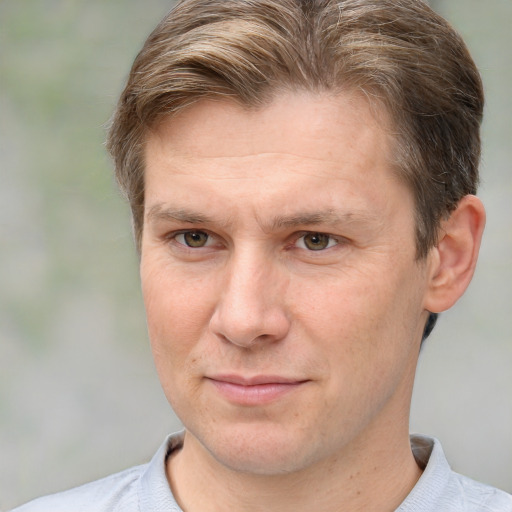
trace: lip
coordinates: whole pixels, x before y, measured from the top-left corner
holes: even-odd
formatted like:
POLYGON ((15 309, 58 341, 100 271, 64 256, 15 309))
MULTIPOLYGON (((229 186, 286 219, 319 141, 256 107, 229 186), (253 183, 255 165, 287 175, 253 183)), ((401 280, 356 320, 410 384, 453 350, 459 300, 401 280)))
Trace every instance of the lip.
POLYGON ((308 381, 271 375, 262 375, 247 377, 231 374, 229 375, 218 375, 207 377, 207 380, 212 383, 218 393, 224 398, 233 403, 238 405, 251 406, 264 405, 276 401, 301 387, 308 381))

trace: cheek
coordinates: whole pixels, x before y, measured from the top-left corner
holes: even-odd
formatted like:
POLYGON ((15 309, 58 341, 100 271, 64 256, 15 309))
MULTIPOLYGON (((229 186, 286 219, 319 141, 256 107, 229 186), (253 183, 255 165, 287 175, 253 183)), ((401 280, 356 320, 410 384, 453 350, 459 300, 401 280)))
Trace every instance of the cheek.
POLYGON ((190 397, 197 385, 194 379, 194 369, 200 365, 201 342, 209 321, 210 300, 206 292, 208 287, 180 277, 180 272, 156 271, 141 268, 142 291, 146 310, 148 330, 154 362, 162 388, 169 402, 177 414, 181 417, 181 404, 190 402, 190 397))
POLYGON ((296 311, 293 316, 301 318, 304 324, 312 330, 311 335, 324 333, 325 337, 335 342, 349 343, 351 339, 355 337, 360 338, 365 333, 369 333, 378 328, 380 312, 379 290, 375 288, 374 279, 366 279, 358 275, 354 276, 338 275, 326 275, 312 283, 308 280, 296 284, 290 294, 293 307, 296 311))
POLYGON ((182 360, 191 350, 201 337, 208 325, 214 301, 213 287, 203 280, 185 276, 182 272, 175 269, 162 268, 155 265, 145 264, 141 269, 142 290, 146 311, 149 335, 157 367, 182 360))
POLYGON ((322 348, 332 368, 345 369, 345 374, 367 376, 372 372, 377 378, 395 365, 401 362, 406 352, 410 350, 416 331, 421 308, 420 293, 411 289, 411 284, 402 279, 389 268, 386 277, 379 273, 355 273, 332 276, 313 286, 296 286, 292 294, 296 311, 295 316, 302 319, 301 324, 309 339, 323 342, 316 347, 322 348))

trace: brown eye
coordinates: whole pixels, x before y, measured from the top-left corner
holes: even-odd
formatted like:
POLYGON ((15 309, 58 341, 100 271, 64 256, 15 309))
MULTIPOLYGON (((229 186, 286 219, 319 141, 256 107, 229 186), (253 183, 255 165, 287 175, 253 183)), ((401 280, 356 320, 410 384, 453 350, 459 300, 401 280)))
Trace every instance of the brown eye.
POLYGON ((317 251, 325 249, 333 245, 333 241, 329 235, 321 233, 310 233, 302 236, 303 243, 306 248, 313 251, 317 251))
POLYGON ((181 243, 187 246, 194 248, 199 248, 203 247, 207 245, 209 239, 209 235, 202 231, 189 231, 176 236, 176 240, 181 243))

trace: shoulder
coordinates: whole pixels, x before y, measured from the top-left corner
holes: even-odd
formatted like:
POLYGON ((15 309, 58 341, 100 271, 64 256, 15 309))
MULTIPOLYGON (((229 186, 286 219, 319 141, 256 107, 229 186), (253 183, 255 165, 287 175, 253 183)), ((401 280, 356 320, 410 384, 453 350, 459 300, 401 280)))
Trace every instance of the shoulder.
POLYGON ((459 495, 465 507, 463 510, 470 512, 512 512, 512 495, 483 483, 478 482, 456 473, 452 473, 452 487, 459 495))
POLYGON ((139 512, 137 491, 138 483, 148 465, 141 465, 126 470, 66 491, 36 499, 11 511, 12 512, 110 512, 121 510, 125 512, 139 512))
POLYGON ((143 510, 147 512, 154 512, 158 510, 173 511, 180 511, 168 483, 165 468, 165 462, 171 451, 181 448, 183 440, 183 432, 178 432, 167 437, 148 464, 140 465, 93 482, 59 493, 37 499, 13 510, 10 512, 139 512, 143 510))
POLYGON ((512 496, 505 492, 463 476, 453 471, 447 461, 440 443, 437 439, 414 434, 411 438, 411 446, 418 465, 424 469, 423 473, 416 485, 406 499, 397 510, 398 512, 512 512, 512 496))

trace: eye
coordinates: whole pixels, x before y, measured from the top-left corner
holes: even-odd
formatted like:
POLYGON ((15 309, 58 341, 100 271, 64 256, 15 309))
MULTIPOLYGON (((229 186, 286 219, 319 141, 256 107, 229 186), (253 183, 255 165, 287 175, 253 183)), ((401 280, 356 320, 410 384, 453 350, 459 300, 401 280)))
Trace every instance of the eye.
POLYGON ((210 235, 203 231, 194 230, 180 233, 174 236, 174 239, 180 244, 193 248, 199 248, 208 246, 212 244, 212 241, 210 235))
POLYGON ((331 236, 327 234, 323 233, 312 232, 305 234, 298 239, 296 243, 298 247, 312 251, 320 251, 329 248, 338 244, 338 241, 331 236))

